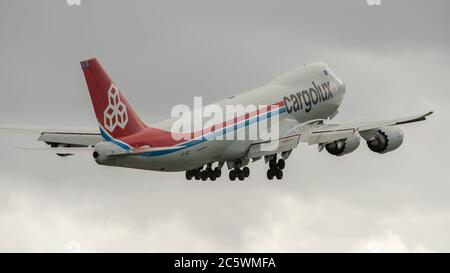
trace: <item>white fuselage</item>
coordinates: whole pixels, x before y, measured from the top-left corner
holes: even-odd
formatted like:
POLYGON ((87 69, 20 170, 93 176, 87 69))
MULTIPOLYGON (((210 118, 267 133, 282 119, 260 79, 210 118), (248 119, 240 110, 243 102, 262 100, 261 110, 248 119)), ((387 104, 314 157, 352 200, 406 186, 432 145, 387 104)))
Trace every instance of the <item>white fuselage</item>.
MULTIPOLYGON (((286 120, 293 119, 300 123, 304 123, 316 119, 326 119, 335 115, 345 93, 345 85, 329 68, 326 64, 318 63, 298 68, 279 77, 266 85, 218 102, 213 104, 223 109, 228 105, 271 105, 275 103, 282 102, 279 113, 279 121, 281 126, 286 120)), ((220 140, 212 139, 203 141, 191 140, 178 144, 172 152, 158 153, 142 156, 134 156, 97 161, 99 164, 160 171, 181 171, 193 169, 214 162, 225 162, 240 159, 244 161, 250 145, 258 140, 229 140, 225 137, 220 140)), ((164 130, 170 131, 175 120, 174 118, 159 123, 154 126, 164 130)), ((241 127, 237 127, 234 131, 247 130, 253 126, 258 126, 258 121, 241 127)))

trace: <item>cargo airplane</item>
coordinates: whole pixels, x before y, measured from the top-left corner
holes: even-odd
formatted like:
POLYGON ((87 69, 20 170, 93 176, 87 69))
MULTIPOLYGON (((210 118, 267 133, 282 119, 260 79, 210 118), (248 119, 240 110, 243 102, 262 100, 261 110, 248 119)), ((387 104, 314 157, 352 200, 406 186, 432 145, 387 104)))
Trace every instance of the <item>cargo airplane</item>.
POLYGON ((103 165, 168 172, 184 171, 187 180, 215 180, 220 177, 224 166, 228 167, 230 180, 243 180, 250 175, 249 163, 262 159, 268 165, 267 176, 269 180, 283 178, 283 171, 286 166, 285 161, 300 142, 318 146, 319 151, 325 150, 333 156, 343 156, 356 150, 363 138, 370 150, 376 153, 383 154, 397 149, 403 143, 403 134, 398 125, 425 120, 433 112, 404 118, 369 122, 352 122, 339 124, 330 122, 336 115, 345 93, 346 88, 344 83, 325 63, 316 63, 302 66, 275 79, 266 85, 215 103, 222 110, 228 105, 263 105, 270 106, 249 112, 198 131, 186 134, 193 137, 183 138, 173 133, 174 117, 153 125, 146 124, 138 115, 121 92, 113 82, 97 60, 93 58, 80 62, 98 123, 98 129, 81 131, 77 130, 39 129, 39 140, 44 142, 60 156, 71 156, 82 150, 90 150, 94 159, 98 164, 103 165), (236 139, 224 138, 224 135, 233 135, 259 125, 273 117, 277 118, 277 138, 263 138, 259 129, 255 139, 236 139))

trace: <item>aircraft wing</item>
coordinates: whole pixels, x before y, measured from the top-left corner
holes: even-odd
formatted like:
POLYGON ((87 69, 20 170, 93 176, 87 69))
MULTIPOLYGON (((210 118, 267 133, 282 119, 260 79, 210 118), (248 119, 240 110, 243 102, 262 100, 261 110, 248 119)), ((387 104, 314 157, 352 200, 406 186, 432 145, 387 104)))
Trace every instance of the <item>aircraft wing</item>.
POLYGON ((329 143, 337 140, 346 138, 352 135, 356 132, 363 134, 368 131, 375 130, 379 128, 399 125, 416 122, 425 120, 427 116, 431 115, 434 112, 429 112, 425 114, 402 118, 380 121, 356 122, 337 124, 328 124, 322 123, 301 125, 289 132, 287 132, 287 135, 294 134, 300 134, 300 141, 310 144, 329 143))
POLYGON ((103 141, 103 139, 98 129, 90 128, 48 128, 36 127, 0 126, 0 131, 13 132, 18 132, 35 134, 39 134, 38 140, 46 143, 54 147, 84 147, 95 146, 98 142, 103 141))
POLYGON ((384 127, 393 126, 426 120, 427 116, 431 115, 434 112, 429 112, 425 114, 402 118, 380 121, 359 122, 336 124, 326 124, 324 120, 314 120, 301 124, 295 120, 288 118, 283 119, 279 121, 279 138, 266 141, 255 142, 251 145, 247 155, 249 158, 253 158, 280 153, 287 152, 297 147, 300 142, 306 143, 310 145, 317 144, 326 144, 334 141, 348 138, 358 132, 363 136, 368 132, 384 127))

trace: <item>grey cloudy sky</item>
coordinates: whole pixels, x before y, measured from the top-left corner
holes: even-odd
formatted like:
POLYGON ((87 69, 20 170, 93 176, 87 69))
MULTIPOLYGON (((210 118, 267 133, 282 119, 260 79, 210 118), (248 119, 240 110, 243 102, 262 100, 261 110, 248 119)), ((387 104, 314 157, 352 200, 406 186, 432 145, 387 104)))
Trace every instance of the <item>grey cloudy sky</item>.
POLYGON ((332 1, 268 1, 264 0, 228 1, 195 0, 183 1, 122 1, 82 0, 80 7, 69 7, 64 0, 24 1, 0 0, 0 124, 47 126, 97 126, 79 64, 80 60, 94 56, 99 59, 141 116, 150 124, 168 117, 172 106, 179 103, 192 104, 192 96, 203 96, 208 103, 265 84, 278 75, 307 62, 324 61, 346 82, 347 92, 337 122, 362 118, 381 119, 403 116, 434 110, 435 114, 426 122, 404 126, 405 138, 403 146, 393 153, 382 155, 371 153, 364 144, 355 152, 340 159, 317 151, 317 147, 303 145, 288 159, 284 182, 266 182, 264 163, 258 162, 251 167, 252 175, 245 183, 233 183, 224 178, 215 183, 187 183, 183 173, 162 173, 97 166, 89 155, 62 159, 48 153, 17 151, 12 147, 42 147, 33 134, 0 133, 0 251, 65 251, 75 244, 85 251, 424 251, 450 251, 450 182, 447 137, 450 133, 449 123, 450 25, 448 1, 382 0, 382 6, 369 7, 364 0, 332 1))

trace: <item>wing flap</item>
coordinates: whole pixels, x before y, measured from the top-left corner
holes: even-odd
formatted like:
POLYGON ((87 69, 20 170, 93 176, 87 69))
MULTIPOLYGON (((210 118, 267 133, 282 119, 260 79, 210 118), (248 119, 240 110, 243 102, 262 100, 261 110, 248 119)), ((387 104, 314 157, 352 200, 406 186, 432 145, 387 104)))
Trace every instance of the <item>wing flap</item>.
POLYGON ((294 149, 298 146, 300 136, 294 135, 295 136, 286 137, 275 140, 264 142, 252 144, 249 149, 247 156, 249 158, 255 158, 273 154, 280 153, 294 149))
POLYGON ((355 134, 355 130, 350 130, 352 129, 348 130, 333 131, 325 132, 316 132, 308 133, 301 135, 300 140, 302 142, 308 143, 310 145, 322 143, 329 143, 338 140, 348 138, 355 134))

